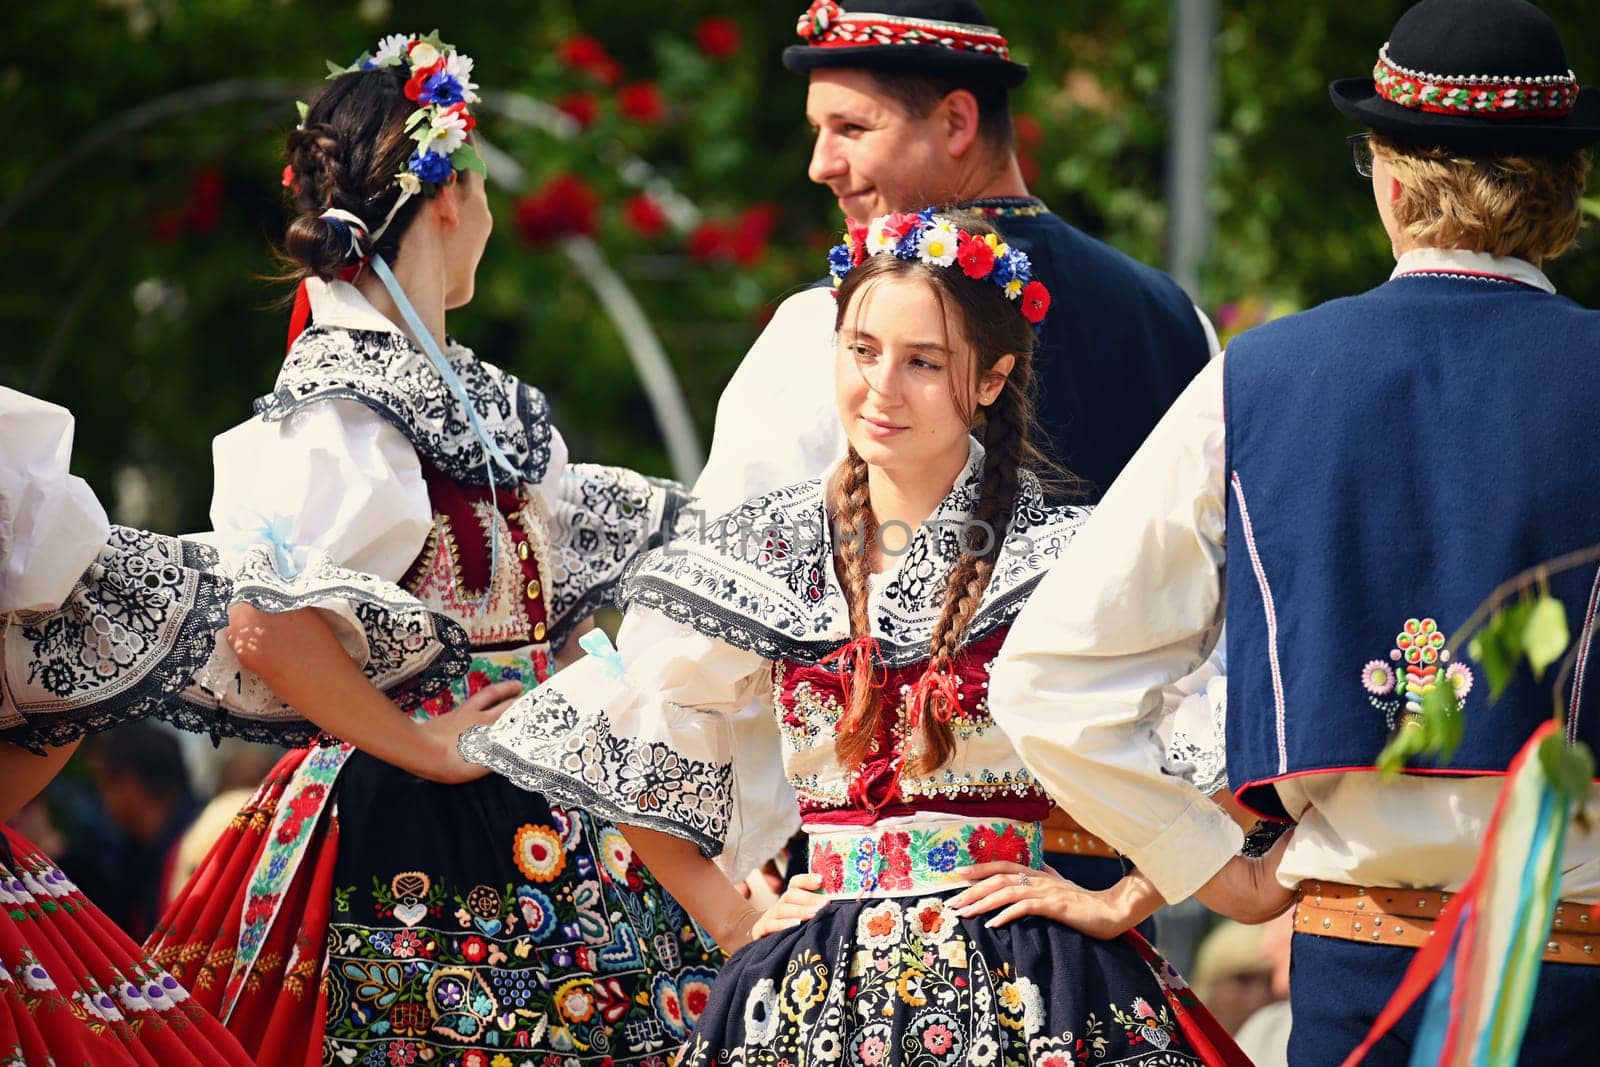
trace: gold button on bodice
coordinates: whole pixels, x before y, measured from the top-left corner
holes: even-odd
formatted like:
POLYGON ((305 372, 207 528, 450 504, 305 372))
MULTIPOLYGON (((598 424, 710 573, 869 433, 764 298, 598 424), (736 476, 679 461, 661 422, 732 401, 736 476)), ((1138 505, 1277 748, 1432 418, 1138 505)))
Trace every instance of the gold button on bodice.
POLYGON ((527 541, 518 542, 517 549, 518 558, 522 560, 526 560, 531 556, 531 551, 527 541))
POLYGON ((526 588, 526 595, 527 599, 532 600, 537 599, 540 595, 542 588, 540 582, 536 579, 528 581, 526 588))
POLYGON ((547 629, 545 623, 541 622, 535 624, 533 632, 533 637, 535 641, 542 641, 546 638, 547 629))

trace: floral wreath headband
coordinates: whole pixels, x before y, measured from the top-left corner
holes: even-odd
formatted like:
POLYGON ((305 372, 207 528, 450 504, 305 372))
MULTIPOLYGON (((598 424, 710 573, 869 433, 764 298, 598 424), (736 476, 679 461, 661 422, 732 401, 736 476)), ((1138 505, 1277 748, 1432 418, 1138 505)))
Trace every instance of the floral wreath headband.
POLYGON ((832 247, 828 259, 833 283, 837 288, 852 269, 862 264, 869 255, 890 254, 901 260, 915 260, 938 267, 958 266, 969 279, 993 282, 1012 302, 1018 302, 1021 315, 1039 331, 1052 301, 1047 286, 1033 277, 1030 259, 1023 251, 1011 247, 995 234, 975 234, 959 229, 953 220, 926 209, 918 213, 893 213, 878 217, 866 226, 848 219, 844 243, 832 247))
MULTIPOLYGON (((419 106, 406 120, 406 128, 416 146, 402 170, 392 180, 402 193, 375 231, 353 213, 331 207, 321 215, 349 236, 353 261, 361 261, 386 230, 401 207, 413 196, 433 197, 458 171, 469 170, 488 176, 483 160, 465 137, 477 124, 467 107, 479 101, 478 86, 471 79, 474 61, 439 39, 437 30, 425 36, 392 34, 381 39, 375 52, 365 52, 347 67, 328 61, 329 78, 355 72, 400 68, 409 74, 404 95, 419 106)), ((302 124, 308 111, 308 104, 297 102, 302 124)), ((293 184, 292 168, 285 167, 284 185, 293 184)))

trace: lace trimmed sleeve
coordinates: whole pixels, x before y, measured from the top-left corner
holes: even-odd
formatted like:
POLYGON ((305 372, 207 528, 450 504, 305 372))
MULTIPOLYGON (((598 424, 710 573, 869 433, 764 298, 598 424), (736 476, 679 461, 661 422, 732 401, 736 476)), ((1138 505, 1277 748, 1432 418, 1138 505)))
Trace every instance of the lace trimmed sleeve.
POLYGON ((798 810, 758 778, 756 768, 775 769, 780 743, 771 710, 770 662, 756 653, 740 650, 648 610, 630 611, 619 635, 620 653, 606 647, 563 670, 524 697, 491 726, 474 728, 461 738, 462 757, 491 768, 521 786, 619 823, 658 830, 690 841, 732 873, 743 874, 774 854, 798 821, 798 810), (739 795, 747 785, 763 787, 771 801, 758 810, 739 795), (742 710, 761 703, 763 715, 742 710))

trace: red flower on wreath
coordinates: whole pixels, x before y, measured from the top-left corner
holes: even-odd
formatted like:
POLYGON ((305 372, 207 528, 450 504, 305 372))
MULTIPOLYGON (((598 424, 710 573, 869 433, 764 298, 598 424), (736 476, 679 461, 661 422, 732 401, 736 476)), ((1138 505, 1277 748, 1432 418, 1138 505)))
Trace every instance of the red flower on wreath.
POLYGON ((1036 325, 1043 321, 1051 304, 1051 295, 1042 282, 1034 279, 1025 286, 1021 295, 1021 310, 1024 317, 1031 323, 1036 325))
POLYGON ((641 124, 652 125, 661 122, 666 117, 666 100, 659 87, 653 82, 637 82, 622 87, 618 93, 618 109, 623 116, 641 124))
POLYGON ((977 280, 987 278, 993 269, 995 261, 994 247, 983 238, 960 231, 958 238, 957 261, 967 277, 977 280))
POLYGON ((424 83, 428 78, 445 70, 446 66, 446 59, 442 57, 429 66, 417 69, 405 84, 404 93, 407 98, 413 102, 420 103, 424 83))
POLYGON ((695 32, 697 43, 702 54, 713 60, 725 59, 737 53, 742 45, 742 34, 738 23, 731 18, 724 16, 710 16, 702 20, 698 25, 695 32))

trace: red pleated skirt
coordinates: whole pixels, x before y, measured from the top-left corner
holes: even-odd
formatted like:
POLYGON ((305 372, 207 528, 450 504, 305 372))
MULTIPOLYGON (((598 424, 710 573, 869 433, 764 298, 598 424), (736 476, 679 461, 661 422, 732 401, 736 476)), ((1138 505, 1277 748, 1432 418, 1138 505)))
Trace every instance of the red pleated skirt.
POLYGON ((235 1038, 194 999, 172 975, 151 961, 130 938, 84 896, 49 859, 21 835, 0 826, 6 849, 0 849, 0 1067, 139 1065, 165 1067, 250 1065, 252 1061, 235 1038))
POLYGON ((170 908, 147 944, 152 956, 189 988, 194 1001, 222 1020, 257 1063, 288 1067, 320 1064, 324 1009, 320 999, 320 977, 331 902, 334 865, 337 849, 337 820, 328 809, 317 816, 301 862, 274 907, 286 921, 272 923, 252 967, 228 1005, 228 993, 245 924, 251 884, 272 841, 273 819, 296 771, 316 749, 300 749, 287 753, 237 815, 170 908))

